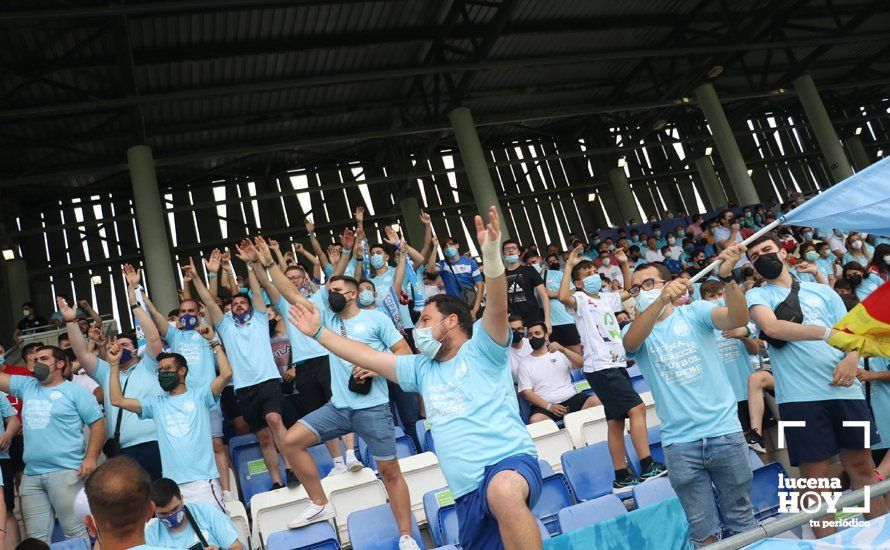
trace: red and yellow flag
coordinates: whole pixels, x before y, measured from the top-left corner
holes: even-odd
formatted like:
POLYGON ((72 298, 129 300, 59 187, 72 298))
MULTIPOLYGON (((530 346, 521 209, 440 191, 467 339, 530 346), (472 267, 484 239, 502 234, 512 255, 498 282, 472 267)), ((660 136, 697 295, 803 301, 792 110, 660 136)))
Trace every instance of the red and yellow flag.
POLYGON ((829 338, 828 343, 833 346, 844 351, 857 350, 862 356, 890 357, 890 282, 886 282, 868 296, 865 300, 858 304, 833 327, 837 332, 829 338))

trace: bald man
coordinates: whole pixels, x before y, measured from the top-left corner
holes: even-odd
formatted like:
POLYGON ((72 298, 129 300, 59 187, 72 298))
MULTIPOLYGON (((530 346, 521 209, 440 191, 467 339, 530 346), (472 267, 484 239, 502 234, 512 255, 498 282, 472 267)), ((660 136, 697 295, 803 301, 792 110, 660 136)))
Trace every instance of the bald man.
POLYGON ((91 514, 85 518, 90 534, 96 537, 103 550, 164 550, 157 547, 145 545, 145 524, 154 515, 154 505, 150 498, 151 482, 148 473, 131 459, 123 456, 107 460, 86 479, 85 490, 91 514))

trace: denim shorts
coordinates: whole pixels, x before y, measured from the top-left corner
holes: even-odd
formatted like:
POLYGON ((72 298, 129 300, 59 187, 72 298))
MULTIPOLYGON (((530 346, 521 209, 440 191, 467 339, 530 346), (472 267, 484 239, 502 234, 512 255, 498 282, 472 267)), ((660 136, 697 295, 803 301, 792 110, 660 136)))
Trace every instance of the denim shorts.
POLYGON ((750 498, 752 471, 748 456, 748 447, 742 432, 737 432, 689 442, 671 444, 664 447, 665 462, 669 473, 668 478, 680 501, 691 529, 693 543, 697 545, 712 535, 719 537, 721 529, 717 510, 717 499, 727 527, 735 534, 757 527, 750 498), (714 495, 714 488, 717 494, 716 501, 714 495))
POLYGON ((298 420, 316 435, 320 444, 355 431, 366 443, 370 453, 375 461, 388 460, 393 460, 397 458, 393 417, 388 403, 362 409, 338 408, 329 403, 298 420))
POLYGON ((482 481, 476 490, 456 498, 456 509, 458 517, 460 545, 465 550, 483 549, 488 550, 495 550, 504 548, 497 522, 489 508, 487 494, 488 485, 497 473, 507 470, 515 471, 524 477, 528 484, 529 492, 527 504, 530 509, 534 507, 540 496, 543 483, 538 459, 530 455, 521 454, 507 457, 485 468, 482 481))
POLYGON ((223 412, 220 404, 216 403, 209 409, 210 415, 210 420, 211 438, 223 438, 223 412))

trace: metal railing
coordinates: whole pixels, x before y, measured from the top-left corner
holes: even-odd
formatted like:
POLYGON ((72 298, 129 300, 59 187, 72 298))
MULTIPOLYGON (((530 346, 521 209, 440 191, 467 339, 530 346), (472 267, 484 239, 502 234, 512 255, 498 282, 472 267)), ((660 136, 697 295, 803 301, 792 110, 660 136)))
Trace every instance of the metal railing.
MULTIPOLYGON (((20 337, 21 341, 7 349, 5 353, 7 359, 6 364, 15 364, 21 361, 21 351, 24 346, 30 343, 37 342, 41 342, 48 345, 57 345, 59 335, 67 333, 67 329, 64 325, 60 328, 52 324, 28 330, 20 333, 20 337)), ((106 335, 118 332, 117 324, 112 314, 100 315, 103 325, 103 329, 106 335)))
MULTIPOLYGON (((754 529, 733 536, 708 546, 708 550, 735 550, 745 547, 763 539, 777 535, 797 527, 807 524, 812 520, 818 520, 827 515, 828 503, 823 503, 815 512, 801 512, 793 514, 783 515, 774 521, 761 525, 754 529)), ((840 497, 836 505, 837 510, 863 503, 865 497, 863 488, 845 494, 840 497)), ((870 499, 890 493, 890 480, 885 480, 869 486, 870 490, 870 499)))

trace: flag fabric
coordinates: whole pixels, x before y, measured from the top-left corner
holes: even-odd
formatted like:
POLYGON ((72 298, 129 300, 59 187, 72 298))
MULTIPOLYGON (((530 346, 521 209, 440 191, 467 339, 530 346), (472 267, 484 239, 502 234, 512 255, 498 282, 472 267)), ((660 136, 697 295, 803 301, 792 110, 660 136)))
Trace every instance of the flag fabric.
POLYGON ((828 343, 833 346, 844 351, 858 350, 862 356, 877 357, 890 357, 890 282, 885 282, 864 300, 858 304, 833 327, 837 332, 829 338, 828 343))
POLYGON ((838 229, 876 234, 886 236, 890 235, 890 168, 890 156, 823 191, 789 212, 780 219, 783 224, 818 228, 824 230, 838 229))

